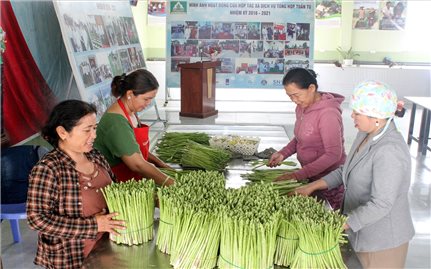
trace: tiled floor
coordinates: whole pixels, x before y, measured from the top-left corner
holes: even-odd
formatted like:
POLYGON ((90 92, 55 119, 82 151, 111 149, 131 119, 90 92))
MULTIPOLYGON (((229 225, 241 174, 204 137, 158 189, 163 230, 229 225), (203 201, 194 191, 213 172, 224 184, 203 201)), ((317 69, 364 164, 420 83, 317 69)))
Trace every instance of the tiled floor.
MULTIPOLYGON (((289 102, 253 102, 227 101, 217 102, 218 115, 205 119, 182 118, 178 116, 179 106, 179 101, 170 101, 165 108, 161 103, 158 107, 162 119, 169 121, 166 126, 160 122, 155 122, 151 129, 152 146, 165 130, 172 131, 202 131, 211 134, 219 134, 236 133, 242 135, 258 136, 262 138, 259 150, 265 149, 269 146, 279 149, 289 141, 289 137, 292 137, 292 131, 294 120, 294 105, 289 102)), ((411 146, 412 168, 410 199, 416 234, 410 245, 406 264, 406 268, 431 268, 430 257, 430 233, 431 229, 430 206, 431 164, 431 152, 426 156, 417 155, 417 146, 414 141, 411 146)), ((37 237, 36 232, 29 230, 25 221, 21 221, 21 230, 23 239, 22 243, 14 244, 10 232, 9 222, 1 223, 1 257, 5 268, 37 268, 32 263, 35 254, 37 237)), ((345 107, 343 114, 345 133, 345 145, 348 152, 357 131, 353 126, 349 109, 345 107)), ((397 124, 401 132, 406 136, 409 122, 409 112, 403 119, 397 119, 397 124)), ((155 110, 151 108, 142 116, 147 119, 156 119, 155 110)))

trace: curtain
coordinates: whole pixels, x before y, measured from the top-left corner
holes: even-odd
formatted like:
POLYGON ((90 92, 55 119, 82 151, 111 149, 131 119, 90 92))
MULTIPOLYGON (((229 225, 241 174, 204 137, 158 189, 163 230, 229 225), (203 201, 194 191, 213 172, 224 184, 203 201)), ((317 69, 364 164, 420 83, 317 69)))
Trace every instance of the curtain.
POLYGON ((82 99, 74 79, 66 48, 63 39, 58 19, 55 10, 53 1, 11 1, 13 11, 22 33, 26 41, 27 46, 31 53, 43 77, 58 100, 75 99, 82 99), (72 85, 69 84, 72 77, 72 85))
POLYGON ((4 59, 2 77, 2 116, 3 126, 12 144, 19 142, 38 132, 45 123, 51 110, 56 103, 56 98, 47 84, 37 66, 27 46, 9 1, 0 1, 1 19, 1 26, 6 33, 6 49, 3 55, 4 59))

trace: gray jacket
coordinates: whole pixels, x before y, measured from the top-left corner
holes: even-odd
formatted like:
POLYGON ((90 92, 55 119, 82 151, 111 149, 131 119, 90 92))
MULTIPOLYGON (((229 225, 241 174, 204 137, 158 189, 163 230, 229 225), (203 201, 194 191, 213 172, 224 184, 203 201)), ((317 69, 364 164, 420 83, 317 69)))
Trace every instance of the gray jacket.
POLYGON ((370 138, 366 144, 362 146, 361 150, 355 154, 357 148, 367 135, 367 133, 359 132, 346 159, 344 166, 323 177, 330 189, 344 183, 345 191, 343 212, 349 217, 347 222, 351 229, 347 231, 352 248, 358 252, 366 252, 377 251, 396 247, 409 241, 414 235, 414 229, 410 212, 408 199, 411 171, 411 163, 409 149, 402 136, 397 130, 395 125, 392 121, 383 135, 374 141, 370 138))

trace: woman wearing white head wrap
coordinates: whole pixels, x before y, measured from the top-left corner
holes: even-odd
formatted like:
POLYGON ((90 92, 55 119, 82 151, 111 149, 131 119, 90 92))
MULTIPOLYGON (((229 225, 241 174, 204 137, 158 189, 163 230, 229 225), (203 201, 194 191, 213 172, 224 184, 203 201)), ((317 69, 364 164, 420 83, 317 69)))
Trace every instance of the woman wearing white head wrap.
POLYGON ((397 109, 397 96, 386 84, 374 81, 369 81, 360 84, 356 87, 351 99, 352 116, 355 126, 359 131, 344 165, 321 179, 296 190, 298 194, 308 195, 317 190, 331 189, 343 184, 345 189, 344 201, 342 210, 348 217, 345 227, 350 243, 357 254, 364 268, 403 268, 408 248, 408 243, 414 235, 414 230, 408 202, 408 193, 410 184, 411 164, 409 150, 402 136, 396 128, 392 120, 397 109))

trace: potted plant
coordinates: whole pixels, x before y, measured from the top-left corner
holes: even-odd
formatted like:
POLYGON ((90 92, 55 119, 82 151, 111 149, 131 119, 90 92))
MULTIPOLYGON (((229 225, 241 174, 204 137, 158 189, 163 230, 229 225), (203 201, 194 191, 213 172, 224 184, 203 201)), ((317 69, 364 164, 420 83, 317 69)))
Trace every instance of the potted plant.
POLYGON ((348 66, 354 65, 353 64, 353 60, 355 56, 359 56, 361 55, 357 53, 352 50, 352 48, 351 46, 348 50, 344 50, 340 47, 338 47, 337 50, 341 56, 343 60, 343 65, 348 66))

